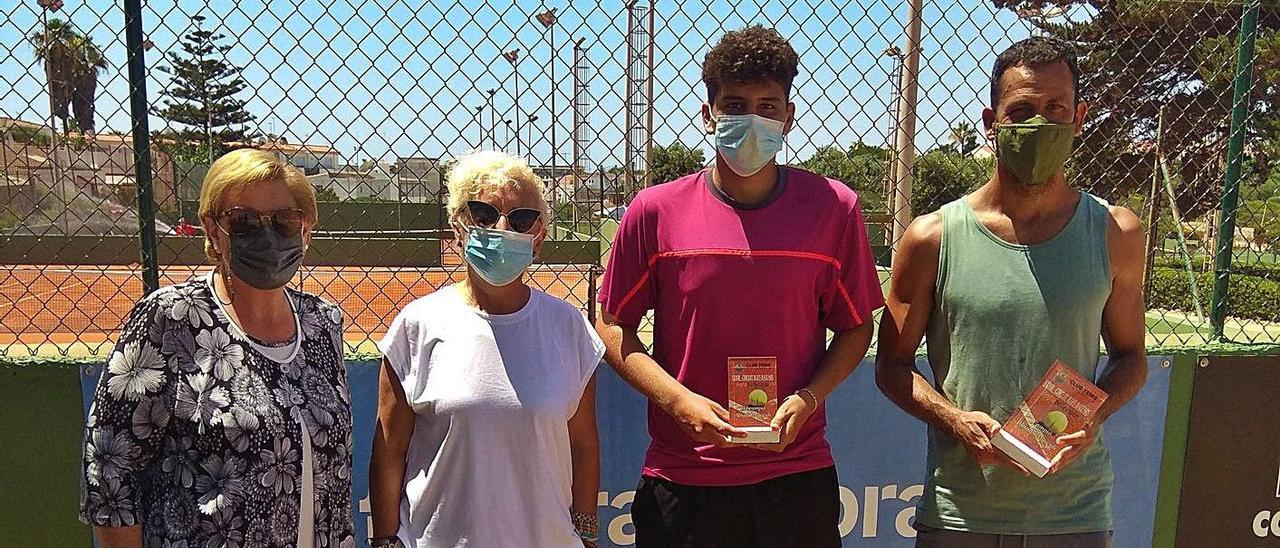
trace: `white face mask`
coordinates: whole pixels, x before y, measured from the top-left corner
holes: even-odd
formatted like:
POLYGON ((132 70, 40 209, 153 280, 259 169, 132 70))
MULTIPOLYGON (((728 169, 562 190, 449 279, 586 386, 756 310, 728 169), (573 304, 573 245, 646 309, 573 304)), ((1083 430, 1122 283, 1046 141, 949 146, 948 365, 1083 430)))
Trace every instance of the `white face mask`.
POLYGON ((720 155, 733 172, 744 178, 756 174, 781 151, 784 139, 784 122, 752 114, 742 115, 723 115, 716 116, 716 147, 720 155))

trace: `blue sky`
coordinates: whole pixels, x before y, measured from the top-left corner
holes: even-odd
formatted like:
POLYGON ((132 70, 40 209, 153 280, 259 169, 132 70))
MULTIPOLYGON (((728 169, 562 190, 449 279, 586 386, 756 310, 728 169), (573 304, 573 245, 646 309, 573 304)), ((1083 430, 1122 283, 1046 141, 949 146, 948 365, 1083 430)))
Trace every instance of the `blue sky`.
MULTIPOLYGON (((479 134, 473 107, 483 104, 485 89, 496 89, 499 147, 507 145, 502 118, 515 120, 513 67, 499 56, 505 49, 520 48, 519 77, 521 141, 533 130, 535 163, 549 162, 551 125, 554 120, 560 163, 570 162, 572 40, 584 37, 588 63, 587 166, 622 163, 626 15, 623 1, 558 1, 497 4, 460 1, 324 0, 205 2, 180 0, 173 10, 155 1, 144 7, 144 30, 157 47, 147 53, 149 99, 157 104, 169 77, 157 69, 191 25, 191 15, 202 13, 233 44, 228 60, 242 67, 252 89, 242 94, 263 130, 283 134, 291 140, 335 145, 349 162, 400 155, 450 156, 475 148, 479 134), (545 6, 559 8, 555 64, 557 116, 549 115, 548 34, 530 17, 545 6), (524 119, 532 112, 540 117, 531 129, 524 119)), ((801 72, 794 91, 799 117, 782 159, 798 162, 823 144, 884 143, 890 128, 891 60, 880 53, 891 45, 902 46, 906 4, 884 0, 743 3, 724 0, 657 1, 654 139, 661 145, 677 139, 709 149, 696 119, 703 96, 699 65, 709 45, 725 31, 760 22, 777 28, 801 55, 801 72)), ((1008 12, 995 12, 989 2, 925 2, 918 147, 926 149, 946 139, 946 128, 958 121, 977 122, 987 91, 987 74, 996 51, 1029 34, 1028 27, 1008 12)), ((35 120, 49 116, 43 75, 24 36, 41 27, 36 0, 19 0, 0 11, 0 115, 35 120)), ((100 78, 99 129, 129 130, 123 12, 116 2, 68 0, 54 16, 70 20, 104 48, 110 65, 100 78)), ((164 121, 151 117, 151 128, 164 128, 164 121)))

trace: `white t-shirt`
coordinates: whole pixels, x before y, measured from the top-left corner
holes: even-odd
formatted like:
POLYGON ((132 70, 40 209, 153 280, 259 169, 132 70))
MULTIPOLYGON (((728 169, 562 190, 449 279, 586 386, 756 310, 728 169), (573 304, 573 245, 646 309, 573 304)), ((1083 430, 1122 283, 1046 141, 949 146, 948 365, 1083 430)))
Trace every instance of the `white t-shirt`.
POLYGON ((529 302, 518 312, 491 316, 467 305, 453 285, 406 305, 378 346, 397 374, 416 419, 407 455, 398 537, 409 547, 530 547, 548 548, 581 546, 570 518, 572 470, 568 425, 605 348, 580 311, 563 301, 532 289, 529 302))

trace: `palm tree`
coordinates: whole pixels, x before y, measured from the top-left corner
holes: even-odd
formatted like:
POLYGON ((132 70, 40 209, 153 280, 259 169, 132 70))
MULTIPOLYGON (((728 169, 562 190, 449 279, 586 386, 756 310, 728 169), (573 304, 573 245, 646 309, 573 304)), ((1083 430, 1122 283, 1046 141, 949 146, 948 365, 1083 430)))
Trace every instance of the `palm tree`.
POLYGON ((101 50, 88 36, 82 35, 68 22, 56 18, 48 21, 44 29, 33 32, 29 37, 35 49, 35 58, 44 63, 53 112, 56 117, 62 119, 65 132, 68 118, 73 111, 76 127, 82 132, 92 132, 95 126, 94 105, 98 74, 108 65, 101 50))
POLYGON ((74 88, 71 99, 71 104, 77 124, 81 131, 93 133, 95 126, 95 102, 98 75, 107 67, 107 62, 101 50, 92 40, 90 36, 82 36, 74 44, 73 53, 78 57, 74 74, 74 88))
POLYGON ((962 155, 967 156, 973 152, 978 148, 977 139, 978 135, 976 130, 973 125, 968 122, 959 122, 949 128, 949 140, 954 150, 962 155))

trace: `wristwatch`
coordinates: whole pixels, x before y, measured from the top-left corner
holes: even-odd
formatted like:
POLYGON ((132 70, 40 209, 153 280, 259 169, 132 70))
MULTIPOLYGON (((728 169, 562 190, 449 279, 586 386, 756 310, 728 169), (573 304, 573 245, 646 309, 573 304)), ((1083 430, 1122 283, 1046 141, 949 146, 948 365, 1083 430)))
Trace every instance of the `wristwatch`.
POLYGON ((370 548, 405 548, 403 544, 398 537, 394 536, 389 537, 371 538, 368 540, 370 548))

